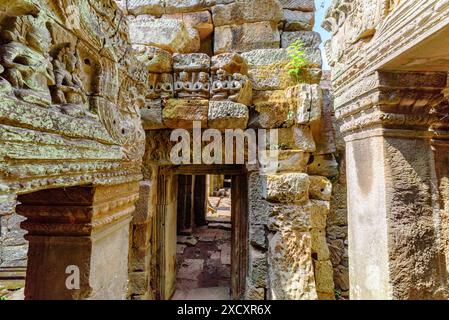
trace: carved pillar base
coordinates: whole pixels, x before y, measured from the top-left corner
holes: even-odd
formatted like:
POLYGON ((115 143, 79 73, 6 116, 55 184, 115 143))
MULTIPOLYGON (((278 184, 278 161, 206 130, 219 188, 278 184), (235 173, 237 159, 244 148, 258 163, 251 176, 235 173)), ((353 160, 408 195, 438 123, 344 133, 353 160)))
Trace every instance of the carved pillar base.
POLYGON ((28 218, 21 226, 29 232, 26 237, 29 242, 28 263, 25 294, 25 299, 125 299, 128 275, 129 226, 135 203, 138 197, 139 186, 137 182, 110 186, 92 186, 65 188, 41 191, 21 196, 18 199, 21 204, 16 208, 18 213, 28 218))

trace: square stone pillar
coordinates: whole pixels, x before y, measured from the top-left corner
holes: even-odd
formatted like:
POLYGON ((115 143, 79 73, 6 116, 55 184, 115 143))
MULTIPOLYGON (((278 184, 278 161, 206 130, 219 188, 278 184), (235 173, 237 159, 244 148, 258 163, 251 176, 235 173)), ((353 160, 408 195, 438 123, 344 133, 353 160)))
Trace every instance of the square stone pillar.
POLYGON ((29 232, 26 237, 29 242, 28 264, 25 293, 25 299, 125 299, 128 276, 129 225, 131 220, 131 215, 135 209, 134 205, 138 198, 139 186, 137 181, 113 186, 83 186, 40 191, 18 197, 17 213, 28 218, 22 223, 22 227, 29 232))
POLYGON ((435 164, 446 156, 447 149, 435 152, 431 142, 434 135, 431 129, 440 119, 431 112, 443 102, 442 90, 446 87, 447 74, 433 73, 376 73, 364 80, 350 92, 337 100, 337 116, 341 122, 340 130, 345 134, 348 199, 350 290, 350 299, 447 299, 449 295, 445 253, 443 248, 441 203, 438 177, 447 175, 447 170, 435 164), (350 97, 354 100, 345 100, 350 97))
POLYGON ((435 193, 433 175, 432 152, 429 138, 409 136, 390 136, 383 134, 359 135, 347 140, 348 205, 349 215, 349 249, 351 292, 351 299, 427 299, 444 298, 447 283, 444 259, 444 254, 441 250, 439 212, 434 212, 434 200, 435 193))

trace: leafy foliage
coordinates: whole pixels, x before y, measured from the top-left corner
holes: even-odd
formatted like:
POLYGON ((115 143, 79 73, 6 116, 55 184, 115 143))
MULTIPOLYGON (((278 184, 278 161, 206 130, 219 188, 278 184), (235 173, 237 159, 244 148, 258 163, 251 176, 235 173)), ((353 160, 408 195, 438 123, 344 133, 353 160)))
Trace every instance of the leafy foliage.
POLYGON ((298 39, 287 48, 288 55, 291 60, 287 66, 288 68, 288 72, 298 83, 301 82, 303 74, 308 63, 304 50, 304 43, 298 39))

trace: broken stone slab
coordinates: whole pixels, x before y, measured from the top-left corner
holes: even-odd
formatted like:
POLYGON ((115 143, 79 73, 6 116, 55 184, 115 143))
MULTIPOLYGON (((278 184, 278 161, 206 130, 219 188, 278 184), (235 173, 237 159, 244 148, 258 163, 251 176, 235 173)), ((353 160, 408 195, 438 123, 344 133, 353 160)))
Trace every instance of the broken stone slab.
POLYGON ((310 196, 311 199, 322 200, 330 201, 332 194, 332 183, 326 177, 318 176, 310 176, 310 188, 309 192, 310 196))
POLYGON ((278 129, 278 134, 279 148, 282 150, 294 150, 306 152, 313 152, 317 149, 309 126, 302 125, 288 128, 284 128, 278 129))
POLYGON ((198 242, 199 241, 195 238, 197 237, 189 236, 177 236, 177 243, 180 244, 184 244, 188 246, 195 246, 198 242))
POLYGON ((279 0, 279 1, 284 9, 295 10, 306 12, 314 12, 316 9, 314 0, 279 0))
POLYGON ((310 183, 309 176, 303 173, 284 173, 286 174, 270 175, 267 176, 267 187, 265 197, 265 199, 271 202, 282 203, 299 203, 307 201, 309 196, 309 187, 310 183))
POLYGON ((239 25, 220 26, 215 28, 214 39, 214 54, 219 54, 229 52, 239 52, 239 53, 262 48, 280 48, 280 34, 276 23, 265 21, 262 22, 246 23, 239 25))
POLYGON ((257 91, 272 90, 283 90, 298 83, 288 74, 288 65, 291 60, 286 49, 259 49, 242 53, 243 58, 247 61, 249 69, 249 76, 253 83, 253 89, 257 91))
POLYGON ((144 130, 158 130, 166 128, 163 122, 162 103, 160 99, 152 100, 147 99, 145 103, 145 107, 140 109, 141 119, 142 117, 142 123, 144 130))
POLYGON ((286 98, 288 101, 292 110, 294 110, 295 114, 295 123, 300 124, 312 124, 321 121, 322 116, 323 102, 323 96, 321 88, 317 85, 301 84, 296 86, 288 88, 286 91, 286 98))
POLYGON ((172 73, 173 59, 171 53, 158 47, 153 46, 139 45, 134 45, 133 47, 137 52, 137 59, 143 62, 146 67, 148 72, 153 73, 172 73))
POLYGON ((224 70, 229 74, 239 73, 243 75, 248 75, 248 66, 245 59, 239 54, 235 53, 224 53, 222 54, 216 55, 211 58, 211 71, 215 72, 220 69, 224 70))
POLYGON ((227 25, 248 23, 266 21, 277 23, 283 19, 283 12, 282 7, 277 0, 264 0, 262 6, 260 0, 247 0, 243 1, 238 1, 225 5, 217 5, 211 8, 215 27, 218 27, 227 25))
POLYGON ((208 127, 218 129, 245 129, 247 126, 249 115, 248 107, 242 104, 229 101, 209 101, 208 120, 208 127))
POLYGON ((209 37, 213 33, 214 27, 212 20, 212 17, 209 11, 205 10, 207 11, 203 11, 195 12, 185 13, 165 14, 161 16, 161 19, 173 19, 177 20, 182 21, 187 25, 185 26, 191 27, 197 30, 199 34, 200 39, 203 40, 209 37))
POLYGON ((168 99, 165 106, 163 110, 163 123, 169 128, 176 129, 180 128, 185 129, 193 129, 193 122, 196 121, 200 122, 203 128, 207 127, 208 116, 209 106, 209 100, 196 100, 174 99, 168 99))
POLYGON ((131 42, 135 45, 155 46, 173 53, 182 53, 197 52, 200 48, 200 40, 198 31, 191 27, 189 27, 182 21, 170 19, 157 19, 148 15, 142 15, 135 17, 129 17, 129 25, 131 42))
POLYGON ((314 13, 312 12, 293 11, 293 10, 284 9, 284 31, 299 31, 303 30, 306 31, 310 31, 313 29, 315 21, 314 13))
POLYGON ((314 31, 296 31, 292 32, 283 32, 281 36, 281 48, 287 48, 296 41, 299 40, 304 44, 304 48, 318 48, 321 43, 321 37, 319 33, 314 31))

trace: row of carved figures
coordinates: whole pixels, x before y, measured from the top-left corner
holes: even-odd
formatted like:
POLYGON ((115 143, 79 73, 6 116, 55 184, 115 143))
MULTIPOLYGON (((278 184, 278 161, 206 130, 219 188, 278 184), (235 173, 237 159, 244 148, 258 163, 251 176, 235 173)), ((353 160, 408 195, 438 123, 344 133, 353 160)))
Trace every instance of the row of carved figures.
POLYGON ((198 72, 192 72, 182 71, 175 74, 175 81, 171 74, 163 74, 157 75, 156 84, 149 85, 149 98, 154 98, 163 97, 161 98, 175 97, 183 99, 209 99, 218 101, 223 100, 237 101, 242 91, 250 86, 250 81, 248 77, 239 73, 230 74, 223 69, 219 69, 212 77, 213 81, 210 80, 210 75, 206 72, 202 71, 198 72))

